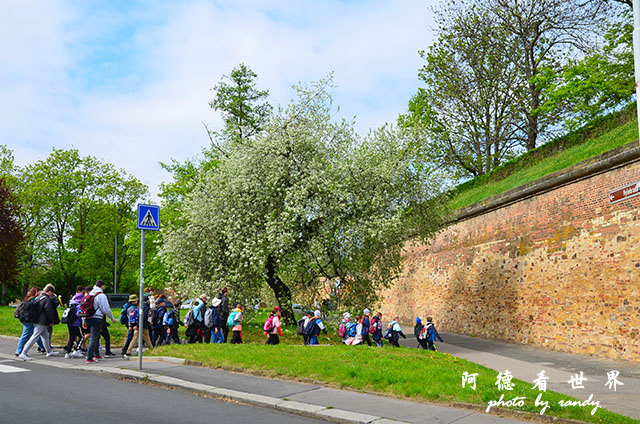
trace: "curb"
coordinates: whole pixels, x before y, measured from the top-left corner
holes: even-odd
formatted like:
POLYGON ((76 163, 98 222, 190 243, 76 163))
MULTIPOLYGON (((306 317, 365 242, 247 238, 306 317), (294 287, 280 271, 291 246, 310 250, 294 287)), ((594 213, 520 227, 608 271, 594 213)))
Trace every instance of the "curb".
MULTIPOLYGON (((206 395, 220 400, 233 401, 254 406, 268 408, 297 415, 343 424, 401 424, 406 422, 329 407, 294 401, 290 401, 278 398, 221 388, 204 384, 191 382, 173 377, 133 370, 96 365, 76 365, 61 363, 39 359, 34 359, 30 362, 61 368, 88 371, 139 382, 148 382, 172 388, 185 390, 206 395)), ((184 364, 188 361, 179 358, 163 357, 152 357, 159 361, 164 361, 176 364, 184 364)), ((16 359, 11 355, 0 354, 1 358, 16 359)))

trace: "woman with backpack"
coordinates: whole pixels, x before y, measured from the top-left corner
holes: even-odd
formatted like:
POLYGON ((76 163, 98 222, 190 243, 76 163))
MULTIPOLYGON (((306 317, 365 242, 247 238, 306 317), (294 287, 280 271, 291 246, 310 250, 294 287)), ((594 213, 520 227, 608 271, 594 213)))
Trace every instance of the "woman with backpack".
POLYGON ((269 317, 266 321, 264 327, 264 334, 269 336, 266 342, 267 345, 275 345, 279 344, 279 336, 282 336, 281 323, 280 314, 281 316, 281 310, 279 306, 273 307, 273 309, 269 317))
POLYGON ((37 342, 38 338, 42 339, 47 357, 58 355, 58 352, 52 350, 51 345, 50 334, 48 328, 59 323, 59 319, 56 307, 58 302, 55 293, 55 287, 51 284, 47 284, 40 295, 33 300, 38 306, 36 316, 31 320, 34 324, 34 328, 33 333, 28 341, 27 341, 18 357, 24 361, 32 360, 27 355, 30 348, 37 342))
MULTIPOLYGON (((35 298, 40 295, 41 291, 39 287, 33 286, 28 292, 16 309, 14 316, 20 320, 23 326, 22 333, 19 339, 16 349, 15 356, 19 356, 22 352, 25 344, 31 337, 34 331, 33 316, 37 305, 35 305, 35 298)), ((38 347, 44 351, 44 346, 39 338, 37 341, 38 347)))

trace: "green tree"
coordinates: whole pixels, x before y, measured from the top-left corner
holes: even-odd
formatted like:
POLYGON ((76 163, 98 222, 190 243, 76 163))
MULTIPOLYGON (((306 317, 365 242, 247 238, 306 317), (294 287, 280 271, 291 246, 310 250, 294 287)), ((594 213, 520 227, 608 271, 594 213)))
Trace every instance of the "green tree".
POLYGON ((217 134, 224 143, 242 143, 258 134, 265 127, 272 109, 267 100, 269 91, 256 89, 256 82, 257 76, 246 64, 242 63, 231 70, 230 76, 224 76, 220 82, 211 90, 216 94, 210 104, 211 108, 221 113, 224 123, 224 128, 221 133, 217 134))
POLYGON ((489 13, 473 8, 453 11, 458 15, 448 18, 448 25, 441 28, 437 41, 426 51, 419 52, 426 63, 419 72, 419 78, 426 83, 410 101, 408 113, 400 117, 399 122, 403 127, 417 129, 414 134, 424 139, 427 157, 439 165, 450 169, 456 177, 472 177, 486 173, 514 156, 523 141, 521 100, 524 94, 524 87, 518 69, 503 53, 509 47, 506 36, 501 29, 495 27, 489 13))
MULTIPOLYGON (((236 143, 229 148, 227 157, 214 169, 204 175, 185 203, 185 226, 167 231, 162 254, 174 282, 178 282, 181 289, 195 294, 228 284, 234 287, 234 296, 250 298, 264 282, 272 289, 286 319, 292 320, 291 295, 307 290, 315 291, 320 296, 330 296, 316 291, 322 281, 331 282, 334 297, 349 305, 374 304, 377 289, 390 283, 400 268, 401 250, 410 234, 432 235, 438 225, 436 212, 417 229, 407 226, 406 214, 415 205, 428 203, 433 197, 432 187, 426 184, 425 172, 418 172, 407 139, 390 129, 382 129, 364 141, 357 137, 350 122, 332 122, 331 97, 327 91, 328 80, 298 88, 298 100, 271 117, 265 128, 249 143, 236 143)), ((435 201, 431 211, 439 210, 435 201)))
POLYGON ((602 30, 605 42, 603 46, 593 49, 581 60, 570 60, 560 74, 550 69, 542 69, 535 82, 549 93, 547 100, 539 107, 536 114, 545 115, 561 109, 565 117, 565 123, 569 130, 573 130, 616 107, 631 101, 635 90, 632 35, 633 31, 631 9, 625 7, 620 13, 619 19, 604 26, 602 30))
MULTIPOLYGON (((105 164, 90 156, 81 157, 77 150, 54 150, 47 158, 26 167, 22 173, 23 185, 19 195, 25 210, 24 219, 29 229, 30 256, 32 265, 47 263, 49 278, 59 281, 70 293, 76 284, 86 284, 99 278, 110 282, 113 268, 114 241, 116 236, 125 236, 122 232, 134 218, 133 211, 136 201, 146 193, 146 188, 137 180, 116 169, 110 164, 105 164)), ((126 250, 120 249, 121 273, 129 259, 126 250)))
POLYGON ((25 237, 19 223, 19 207, 16 196, 12 193, 4 177, 0 177, 0 281, 2 285, 2 290, 0 300, 0 305, 7 305, 7 289, 17 283, 17 279, 20 269, 19 259, 22 253, 22 244, 25 237))

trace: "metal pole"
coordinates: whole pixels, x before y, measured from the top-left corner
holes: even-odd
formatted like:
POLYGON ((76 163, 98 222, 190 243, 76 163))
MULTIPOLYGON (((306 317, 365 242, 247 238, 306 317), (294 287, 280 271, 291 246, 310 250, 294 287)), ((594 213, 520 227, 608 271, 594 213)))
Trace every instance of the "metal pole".
POLYGON ((640 0, 633 0, 632 7, 633 5, 633 15, 634 21, 633 40, 634 60, 635 76, 635 81, 636 97, 639 131, 640 135, 640 0))
POLYGON ((139 370, 142 370, 142 360, 143 342, 144 320, 143 312, 144 304, 144 271, 145 251, 144 247, 145 237, 145 231, 141 229, 141 251, 140 258, 141 262, 140 271, 140 286, 139 290, 140 294, 139 299, 139 311, 138 328, 139 332, 138 339, 138 366, 139 370))
POLYGON ((118 293, 117 292, 117 243, 118 239, 117 235, 117 231, 116 229, 114 240, 114 268, 114 294, 118 293))

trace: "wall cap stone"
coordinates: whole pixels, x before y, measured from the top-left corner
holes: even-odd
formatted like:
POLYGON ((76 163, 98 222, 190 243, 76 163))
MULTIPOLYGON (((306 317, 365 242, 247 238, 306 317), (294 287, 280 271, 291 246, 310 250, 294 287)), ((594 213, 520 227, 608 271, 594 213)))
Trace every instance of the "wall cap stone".
MULTIPOLYGON (((467 220, 503 207, 555 189, 623 166, 640 160, 640 143, 635 141, 585 160, 566 168, 486 199, 457 210, 449 223, 450 224, 467 220)), ((621 182, 621 186, 627 182, 621 182)))

